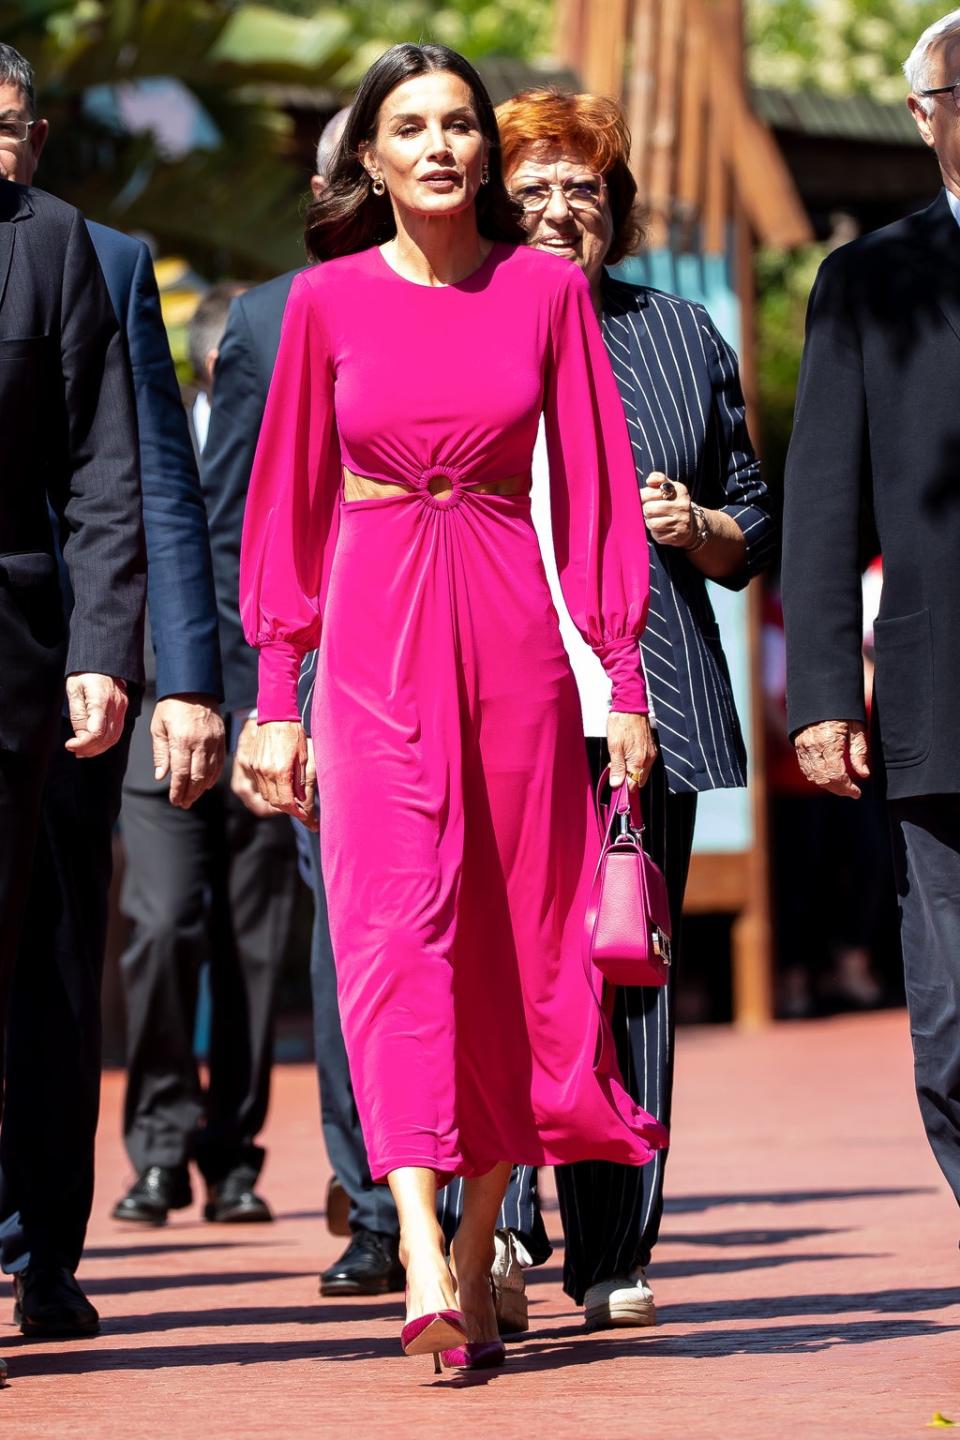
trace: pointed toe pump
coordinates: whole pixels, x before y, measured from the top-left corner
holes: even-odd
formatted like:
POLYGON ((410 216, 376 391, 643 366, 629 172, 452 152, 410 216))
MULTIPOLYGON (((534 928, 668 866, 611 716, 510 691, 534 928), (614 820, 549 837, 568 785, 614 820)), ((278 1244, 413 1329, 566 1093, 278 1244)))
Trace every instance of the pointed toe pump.
POLYGON ((444 1367, 452 1369, 476 1370, 497 1368, 504 1364, 506 1356, 506 1347, 500 1339, 495 1341, 468 1342, 464 1345, 443 1351, 440 1358, 444 1367))

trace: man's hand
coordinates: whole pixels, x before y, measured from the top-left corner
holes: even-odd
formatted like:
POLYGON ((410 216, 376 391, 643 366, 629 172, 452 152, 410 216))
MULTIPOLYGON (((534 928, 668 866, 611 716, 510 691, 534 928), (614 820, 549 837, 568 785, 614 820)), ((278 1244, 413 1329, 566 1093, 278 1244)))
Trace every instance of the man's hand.
POLYGON ((157 702, 150 727, 152 739, 156 781, 170 774, 170 804, 188 810, 204 791, 215 785, 223 766, 225 745, 223 722, 211 697, 194 694, 164 697, 157 702))
POLYGON ((249 811, 258 818, 274 817, 278 812, 260 795, 253 766, 253 760, 258 728, 255 716, 246 720, 239 733, 233 758, 230 783, 231 789, 249 811))
POLYGON ((91 673, 69 675, 66 680, 66 692, 70 721, 75 733, 74 737, 65 742, 65 748, 79 758, 91 758, 107 751, 121 738, 128 703, 125 682, 106 675, 91 673))
POLYGON ((800 767, 806 779, 831 793, 852 798, 860 798, 861 790, 855 780, 868 778, 870 773, 866 727, 859 721, 836 720, 817 723, 798 732, 794 740, 800 767))

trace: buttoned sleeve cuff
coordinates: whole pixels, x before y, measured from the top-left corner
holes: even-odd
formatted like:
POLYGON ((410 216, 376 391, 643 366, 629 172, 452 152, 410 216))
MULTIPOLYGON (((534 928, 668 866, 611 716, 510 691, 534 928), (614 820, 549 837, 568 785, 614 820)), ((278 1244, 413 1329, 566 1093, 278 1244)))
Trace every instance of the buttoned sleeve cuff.
POLYGON ((769 565, 773 556, 776 536, 776 524, 768 510, 755 504, 729 504, 719 508, 733 520, 744 535, 746 550, 744 567, 737 576, 731 577, 736 588, 741 588, 753 576, 759 573, 769 565))

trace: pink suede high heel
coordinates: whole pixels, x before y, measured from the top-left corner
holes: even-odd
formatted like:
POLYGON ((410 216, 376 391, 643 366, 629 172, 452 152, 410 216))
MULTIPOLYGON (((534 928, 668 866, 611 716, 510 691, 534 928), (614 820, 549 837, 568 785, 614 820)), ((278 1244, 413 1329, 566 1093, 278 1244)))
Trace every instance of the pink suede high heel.
POLYGON ((494 1341, 468 1342, 462 1346, 444 1350, 440 1357, 443 1366, 447 1368, 457 1368, 469 1370, 492 1369, 503 1365, 506 1357, 506 1347, 500 1339, 494 1341))
POLYGON ((404 1324, 401 1333, 401 1345, 405 1355, 434 1354, 435 1373, 441 1373, 440 1351, 455 1350, 467 1344, 466 1323, 462 1312, 455 1310, 444 1310, 437 1312, 429 1312, 404 1324))
MULTIPOLYGON (((443 1366, 452 1369, 479 1370, 496 1368, 504 1364, 506 1356, 506 1349, 502 1340, 498 1338, 493 1340, 471 1342, 442 1350, 440 1358, 443 1366)), ((491 1301, 495 1307, 495 1290, 492 1278, 489 1280, 491 1301)))

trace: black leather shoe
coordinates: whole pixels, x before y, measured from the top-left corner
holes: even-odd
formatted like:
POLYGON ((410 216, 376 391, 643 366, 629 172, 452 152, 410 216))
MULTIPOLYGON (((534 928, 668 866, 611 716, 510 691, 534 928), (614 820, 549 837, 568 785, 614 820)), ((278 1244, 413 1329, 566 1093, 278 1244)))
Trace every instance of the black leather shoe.
POLYGON ((187 1166, 167 1167, 155 1165, 144 1171, 127 1193, 115 1206, 112 1213, 114 1219, 159 1226, 166 1222, 169 1210, 188 1208, 192 1202, 192 1194, 187 1166))
POLYGON ((266 1201, 253 1190, 255 1177, 248 1170, 237 1170, 227 1175, 225 1179, 215 1184, 208 1184, 208 1199, 204 1209, 204 1219, 216 1223, 271 1223, 274 1217, 266 1201))
POLYGON ((405 1274, 398 1258, 396 1239, 365 1230, 358 1230, 354 1234, 349 1245, 337 1262, 320 1275, 319 1288, 321 1296, 354 1295, 376 1295, 403 1290, 405 1286, 405 1274))
POLYGON ((99 1314, 84 1295, 73 1274, 65 1267, 31 1267, 14 1277, 14 1323, 19 1325, 22 1334, 29 1338, 76 1338, 94 1335, 99 1331, 99 1314))

